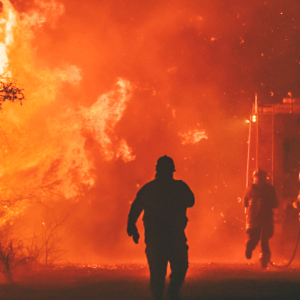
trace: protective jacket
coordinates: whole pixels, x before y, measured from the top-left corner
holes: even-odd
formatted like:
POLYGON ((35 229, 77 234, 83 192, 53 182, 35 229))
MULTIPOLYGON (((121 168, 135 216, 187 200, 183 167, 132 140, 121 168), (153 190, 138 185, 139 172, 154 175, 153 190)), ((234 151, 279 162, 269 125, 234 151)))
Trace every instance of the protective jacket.
POLYGON ((273 213, 272 209, 276 208, 278 206, 278 202, 275 190, 272 185, 267 183, 261 184, 252 184, 247 190, 244 199, 244 205, 247 209, 246 214, 246 229, 257 227, 270 226, 273 222, 273 213))
POLYGON ((132 233, 135 229, 135 224, 142 211, 144 211, 143 219, 145 230, 145 243, 148 245, 160 245, 163 243, 186 242, 186 237, 184 231, 188 221, 186 214, 186 208, 194 206, 194 196, 187 184, 180 180, 175 180, 172 178, 156 178, 156 179, 144 185, 139 191, 131 207, 128 219, 128 234, 132 233))

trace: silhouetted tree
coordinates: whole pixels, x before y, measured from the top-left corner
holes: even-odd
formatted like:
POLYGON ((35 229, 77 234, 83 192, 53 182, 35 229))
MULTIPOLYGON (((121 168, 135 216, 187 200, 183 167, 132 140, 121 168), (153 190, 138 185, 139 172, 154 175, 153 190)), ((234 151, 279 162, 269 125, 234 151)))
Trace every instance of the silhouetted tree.
POLYGON ((63 225, 68 217, 69 213, 57 213, 57 201, 59 203, 65 199, 63 195, 59 193, 58 188, 60 181, 55 181, 45 185, 23 189, 19 187, 0 186, 1 193, 0 194, 0 227, 0 270, 5 276, 8 282, 12 283, 15 269, 23 265, 31 266, 41 264, 50 265, 58 261, 67 251, 60 248, 60 243, 63 237, 62 230, 63 225), (27 224, 23 217, 22 208, 31 209, 32 206, 41 207, 47 217, 45 222, 27 224), (27 233, 23 234, 23 229, 27 227, 27 233))
MULTIPOLYGON (((2 238, 2 242, 0 244, 0 270, 5 276, 8 282, 13 282, 12 272, 15 268, 15 267, 25 263, 30 259, 28 255, 24 254, 24 249, 22 243, 14 241, 8 241, 4 242, 2 238)), ((23 91, 24 90, 17 87, 15 82, 8 78, 0 78, 0 110, 2 110, 2 103, 6 101, 16 102, 19 101, 21 105, 23 100, 25 99, 23 91)), ((5 211, 8 206, 4 205, 4 209, 1 211, 0 216, 1 218, 3 215, 3 211, 5 211)), ((2 1, 0 4, 0 12, 2 11, 3 7, 2 1)), ((0 198, 1 202, 3 202, 2 196, 0 198)), ((3 228, 0 229, 3 231, 3 228)))
POLYGON ((42 224, 43 228, 42 231, 36 232, 33 233, 31 245, 27 246, 29 256, 34 258, 34 262, 39 263, 45 264, 46 266, 51 265, 58 261, 67 251, 60 248, 59 245, 64 235, 61 233, 61 229, 68 217, 68 213, 62 217, 58 218, 54 216, 47 222, 42 224))
POLYGON ((2 103, 6 101, 17 102, 19 101, 22 106, 22 102, 25 98, 24 93, 23 94, 24 89, 22 89, 18 88, 16 84, 13 80, 4 78, 0 78, 0 111, 2 108, 2 103))
POLYGON ((4 275, 8 282, 10 283, 14 282, 13 277, 13 273, 14 269, 20 266, 28 263, 29 261, 34 259, 34 257, 29 257, 27 249, 23 246, 22 242, 18 241, 14 240, 16 241, 10 241, 9 243, 5 244, 0 243, 0 270, 4 275))

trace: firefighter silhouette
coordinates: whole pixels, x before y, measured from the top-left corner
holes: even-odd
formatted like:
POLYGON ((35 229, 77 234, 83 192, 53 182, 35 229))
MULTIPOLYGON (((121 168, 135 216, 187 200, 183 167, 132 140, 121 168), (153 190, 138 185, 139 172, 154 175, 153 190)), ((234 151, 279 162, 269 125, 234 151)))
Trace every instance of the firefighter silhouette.
POLYGON ((127 231, 128 235, 133 237, 134 242, 138 244, 139 234, 136 226, 136 222, 143 210, 144 212, 143 220, 145 231, 146 254, 149 266, 150 274, 150 287, 154 300, 162 300, 168 261, 170 264, 171 272, 168 293, 169 298, 173 300, 179 299, 179 292, 184 280, 188 267, 188 248, 185 230, 188 220, 186 216, 187 208, 194 206, 194 195, 186 183, 180 180, 173 179, 173 175, 175 168, 172 158, 165 156, 159 158, 157 162, 155 179, 142 187, 138 192, 129 212, 127 231))
POLYGON ((273 236, 274 232, 273 209, 278 206, 278 202, 275 190, 273 186, 267 182, 267 173, 260 169, 256 169, 253 174, 253 183, 246 191, 244 199, 244 205, 246 208, 246 227, 249 238, 246 245, 246 250, 245 254, 247 259, 251 259, 253 251, 261 239, 261 257, 260 259, 262 268, 266 268, 271 256, 269 245, 269 239, 273 236))

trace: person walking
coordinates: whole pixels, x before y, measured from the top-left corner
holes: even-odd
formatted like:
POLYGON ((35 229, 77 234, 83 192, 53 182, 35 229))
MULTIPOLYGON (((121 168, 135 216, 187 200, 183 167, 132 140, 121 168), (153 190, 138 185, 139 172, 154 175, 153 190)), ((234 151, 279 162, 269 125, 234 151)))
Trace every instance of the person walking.
POLYGON ((246 231, 249 237, 247 242, 245 255, 247 259, 251 259, 252 255, 252 252, 261 240, 261 255, 260 260, 262 268, 266 268, 271 256, 271 252, 269 246, 269 239, 273 236, 274 232, 273 209, 278 206, 278 202, 275 190, 273 186, 267 182, 267 173, 260 169, 256 169, 253 174, 253 183, 246 191, 244 199, 244 205, 246 208, 246 231))

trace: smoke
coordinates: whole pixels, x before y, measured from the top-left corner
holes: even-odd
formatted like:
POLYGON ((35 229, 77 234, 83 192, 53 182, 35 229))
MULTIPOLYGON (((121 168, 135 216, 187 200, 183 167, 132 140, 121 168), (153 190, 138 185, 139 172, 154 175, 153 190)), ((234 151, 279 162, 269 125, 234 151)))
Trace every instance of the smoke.
MULTIPOLYGON (((278 26, 289 33, 289 15, 283 11, 287 26, 279 20, 281 7, 276 8, 262 1, 255 1, 250 4, 233 1, 152 1, 148 3, 139 1, 73 1, 67 0, 29 1, 5 0, 1 14, 1 41, 0 74, 16 81, 24 91, 26 99, 21 107, 18 103, 4 103, 0 118, 1 142, 1 161, 0 168, 2 199, 12 198, 11 194, 27 195, 22 207, 13 206, 1 216, 14 224, 18 215, 29 219, 30 227, 68 217, 63 225, 64 237, 59 246, 67 251, 65 259, 75 262, 91 262, 100 263, 144 260, 143 242, 137 247, 126 235, 126 221, 130 206, 139 188, 154 177, 155 161, 165 153, 174 159, 176 167, 175 178, 185 180, 195 194, 196 206, 188 211, 189 222, 187 232, 191 260, 242 259, 245 235, 243 208, 240 200, 244 191, 246 173, 247 133, 248 129, 245 119, 249 115, 255 91, 269 103, 279 98, 290 88, 297 94, 297 86, 293 76, 289 76, 290 85, 275 84, 280 81, 274 68, 283 57, 278 57, 280 36, 268 31, 278 26), (257 27, 257 14, 264 17, 270 13, 270 19, 259 18, 261 27, 257 27), (269 99, 270 89, 274 98, 269 99), (221 256, 219 248, 225 249, 221 256)), ((284 60, 293 70, 292 59, 287 53, 284 60)), ((285 9, 292 14, 290 3, 285 9)), ((142 224, 140 219, 138 225, 142 233, 142 224)), ((29 236, 29 229, 21 229, 29 236)), ((284 50, 291 54, 290 46, 284 50)))

